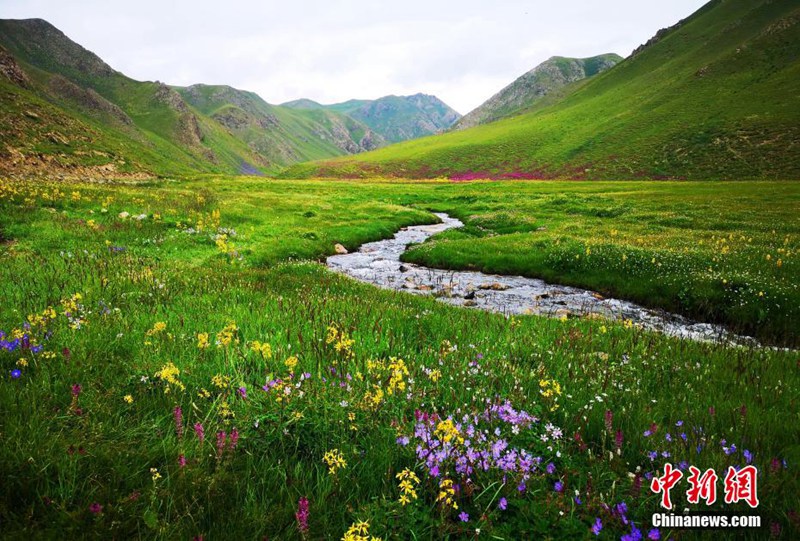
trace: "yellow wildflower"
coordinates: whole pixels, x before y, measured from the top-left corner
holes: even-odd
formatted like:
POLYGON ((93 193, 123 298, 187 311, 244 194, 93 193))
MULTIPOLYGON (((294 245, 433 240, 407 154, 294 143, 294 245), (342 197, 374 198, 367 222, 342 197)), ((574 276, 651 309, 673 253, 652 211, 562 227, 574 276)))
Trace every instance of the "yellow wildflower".
POLYGON ((342 454, 338 449, 332 449, 325 453, 323 457, 324 463, 328 466, 330 474, 335 475, 340 469, 344 469, 347 467, 347 463, 342 454))

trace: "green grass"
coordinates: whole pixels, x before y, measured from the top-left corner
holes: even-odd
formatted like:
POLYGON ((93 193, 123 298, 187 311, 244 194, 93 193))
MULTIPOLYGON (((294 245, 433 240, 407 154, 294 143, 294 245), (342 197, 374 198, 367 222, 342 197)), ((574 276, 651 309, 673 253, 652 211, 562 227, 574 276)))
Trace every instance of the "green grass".
MULTIPOLYGON (((629 517, 645 531, 657 503, 644 476, 671 460, 718 470, 745 462, 745 448, 760 469, 758 510, 717 503, 718 511, 761 515, 766 528, 747 535, 759 539, 778 527, 786 540, 799 536, 796 506, 799 427, 797 353, 683 342, 610 322, 575 319, 564 321, 528 316, 514 318, 447 306, 432 299, 380 290, 331 273, 312 261, 332 252, 334 241, 350 246, 387 236, 401 226, 435 220, 428 210, 447 210, 468 220, 464 233, 450 232, 431 243, 433 254, 444 244, 503 242, 524 261, 516 237, 540 234, 569 247, 616 226, 622 247, 642 235, 647 250, 674 248, 679 240, 732 232, 750 234, 760 250, 773 247, 765 228, 774 227, 796 247, 796 223, 780 214, 797 195, 792 184, 685 184, 543 184, 355 183, 219 179, 134 185, 77 185, 0 182, 0 329, 9 334, 33 314, 30 333, 43 352, 0 350, 0 524, 5 538, 302 538, 294 515, 300 497, 310 499, 309 539, 340 539, 355 521, 368 521, 371 536, 411 539, 473 538, 476 528, 491 538, 594 538, 588 529, 599 516, 604 524, 601 540, 631 532, 618 515, 602 507, 626 501, 629 517), (455 417, 483 411, 486 401, 506 400, 541 420, 515 433, 510 425, 492 420, 512 446, 525 449, 543 461, 519 493, 519 474, 475 472, 470 485, 446 463, 441 472, 460 485, 457 511, 437 503, 438 482, 415 457, 415 442, 399 446, 398 436, 413 436, 415 411, 455 417), (417 499, 402 507, 396 474, 408 467, 418 475, 417 499), (334 449, 341 452, 347 466, 331 475, 322 457, 334 449), (564 437, 546 444, 540 439, 548 422, 562 428, 564 437), (271 356, 253 351, 254 340, 270 344, 271 356), (392 357, 403 358, 407 372, 387 368, 392 357), (171 379, 161 371, 170 362, 181 371, 171 379), (769 211, 761 223, 750 215, 766 205, 769 211), (198 348, 198 334, 209 333, 209 348, 198 348), (226 449, 217 451, 217 433, 226 432, 226 449), (295 358, 292 393, 284 393, 295 358), (193 428, 197 422, 205 429, 202 443, 193 428), (229 441, 234 428, 240 436, 234 450, 229 441), (461 510, 471 515, 467 524, 456 518, 461 510), (330 326, 346 334, 330 340, 330 326), (651 462, 648 452, 670 452, 651 462), (178 405, 181 412, 179 435, 174 416, 178 405), (229 340, 222 331, 235 321, 229 340)), ((787 283, 797 284, 797 270, 786 257, 787 283)), ((746 273, 757 262, 729 255, 746 273)), ((661 538, 703 536, 664 530, 661 538)), ((682 510, 684 496, 672 491, 682 510)))
POLYGON ((283 175, 287 178, 325 176, 356 178, 382 176, 411 177, 640 179, 645 178, 732 179, 776 179, 797 178, 800 172, 798 96, 800 80, 798 7, 794 1, 784 0, 769 2, 712 2, 634 57, 578 86, 561 100, 527 114, 467 130, 412 141, 347 158, 293 166, 283 175))

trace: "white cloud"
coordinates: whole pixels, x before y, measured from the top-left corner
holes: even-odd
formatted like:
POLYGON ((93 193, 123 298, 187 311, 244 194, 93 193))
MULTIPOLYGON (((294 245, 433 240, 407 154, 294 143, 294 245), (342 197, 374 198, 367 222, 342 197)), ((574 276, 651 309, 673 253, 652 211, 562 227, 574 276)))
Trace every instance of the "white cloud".
POLYGON ((271 104, 304 97, 327 103, 354 98, 374 98, 389 94, 432 93, 465 114, 524 72, 551 56, 588 56, 609 52, 626 55, 662 27, 671 25, 700 7, 704 0, 677 0, 655 3, 627 0, 498 1, 472 0, 451 1, 411 0, 395 3, 353 0, 288 2, 231 0, 227 2, 140 0, 134 3, 103 0, 31 0, 24 2, 0 0, 0 18, 45 18, 73 39, 99 55, 116 69, 139 80, 160 80, 180 86, 195 83, 224 84, 257 92, 271 104))

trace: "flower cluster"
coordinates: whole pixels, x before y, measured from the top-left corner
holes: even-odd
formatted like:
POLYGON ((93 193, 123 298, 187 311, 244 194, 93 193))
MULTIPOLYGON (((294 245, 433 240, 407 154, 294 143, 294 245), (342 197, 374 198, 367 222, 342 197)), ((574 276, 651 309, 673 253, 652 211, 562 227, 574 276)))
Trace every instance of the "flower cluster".
POLYGON ((337 449, 332 449, 325 453, 323 457, 323 461, 328 467, 329 473, 332 475, 336 475, 340 469, 344 469, 347 467, 347 463, 342 453, 337 449))
POLYGON ((165 383, 164 394, 169 394, 173 386, 181 391, 185 390, 185 385, 179 380, 180 370, 171 362, 167 362, 160 370, 155 373, 155 377, 165 383))
POLYGON ((396 475, 396 477, 399 481, 399 487, 401 494, 399 502, 404 506, 414 500, 418 499, 416 488, 420 483, 418 476, 412 471, 407 468, 396 475))
POLYGON ((346 358, 350 358, 354 355, 352 349, 355 342, 345 331, 340 330, 333 326, 329 326, 327 329, 327 335, 325 340, 326 344, 331 345, 336 352, 346 358))

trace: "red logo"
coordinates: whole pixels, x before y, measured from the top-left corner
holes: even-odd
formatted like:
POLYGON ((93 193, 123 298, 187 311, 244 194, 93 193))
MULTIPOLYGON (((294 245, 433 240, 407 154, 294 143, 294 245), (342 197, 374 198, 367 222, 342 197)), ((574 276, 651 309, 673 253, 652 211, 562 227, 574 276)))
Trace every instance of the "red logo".
MULTIPOLYGON (((759 504, 757 493, 757 467, 749 465, 737 470, 733 467, 729 467, 724 479, 724 503, 733 504, 744 501, 752 508, 756 508, 759 504)), ((686 493, 688 504, 698 504, 703 499, 707 505, 713 505, 717 499, 717 486, 718 476, 713 469, 708 469, 703 472, 694 466, 690 466, 687 480, 690 486, 686 493)), ((657 494, 661 494, 661 506, 670 511, 673 507, 670 492, 683 477, 683 473, 673 467, 671 463, 665 463, 664 468, 664 475, 655 477, 651 480, 651 490, 657 494)))

